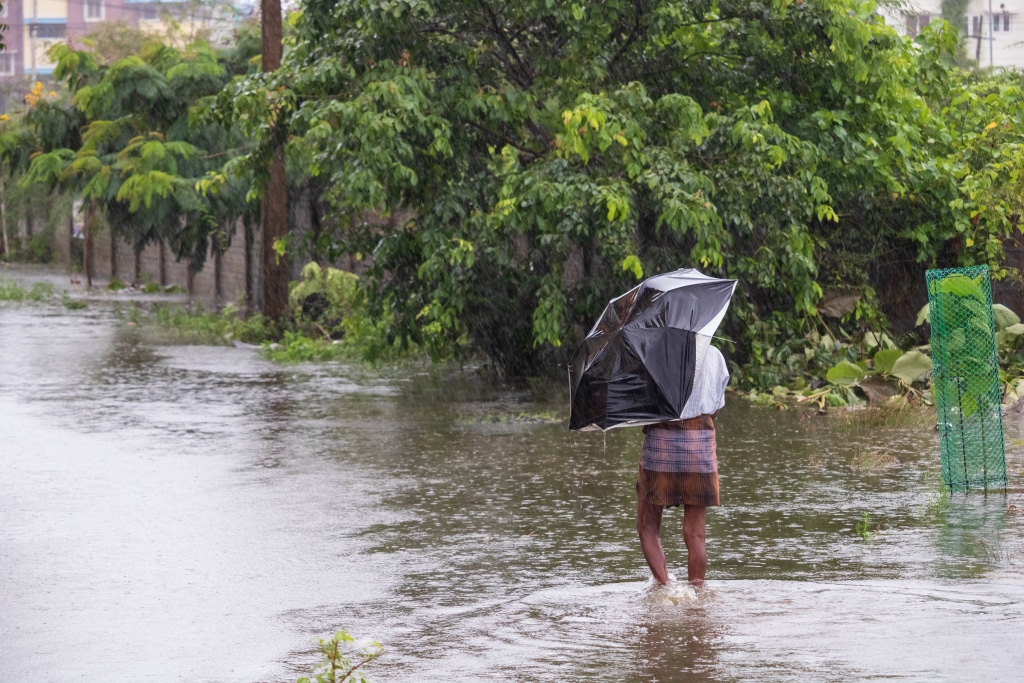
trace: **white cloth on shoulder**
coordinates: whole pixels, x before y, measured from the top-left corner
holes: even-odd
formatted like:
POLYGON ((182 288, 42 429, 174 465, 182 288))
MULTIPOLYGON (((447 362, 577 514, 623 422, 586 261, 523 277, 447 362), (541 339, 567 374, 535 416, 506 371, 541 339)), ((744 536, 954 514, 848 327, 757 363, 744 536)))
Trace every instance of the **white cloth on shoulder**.
POLYGON ((697 368, 691 393, 680 415, 680 419, 689 419, 702 415, 715 413, 725 405, 725 391, 730 378, 727 365, 723 355, 716 347, 709 345, 708 350, 700 367, 697 368))

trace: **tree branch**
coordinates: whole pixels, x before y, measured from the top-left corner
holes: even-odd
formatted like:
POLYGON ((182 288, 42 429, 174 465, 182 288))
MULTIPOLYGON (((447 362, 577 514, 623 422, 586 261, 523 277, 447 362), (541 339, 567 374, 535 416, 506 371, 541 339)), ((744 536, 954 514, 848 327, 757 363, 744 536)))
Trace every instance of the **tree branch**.
POLYGON ((607 66, 609 72, 614 71, 618 61, 629 47, 634 43, 641 30, 641 17, 644 11, 641 0, 634 0, 634 11, 635 9, 633 28, 626 40, 608 61, 607 66))
POLYGON ((533 78, 528 68, 501 24, 498 17, 485 0, 479 0, 478 3, 488 17, 497 38, 504 46, 514 61, 508 64, 509 74, 522 88, 529 89, 532 85, 533 78))
POLYGON ((364 659, 355 665, 351 667, 339 681, 339 683, 343 683, 351 677, 357 670, 378 657, 380 653, 374 654, 366 655, 364 659))
POLYGON ((472 127, 515 148, 520 151, 530 155, 534 159, 539 159, 543 157, 543 152, 539 153, 514 141, 506 135, 499 134, 473 121, 467 120, 466 123, 472 127))

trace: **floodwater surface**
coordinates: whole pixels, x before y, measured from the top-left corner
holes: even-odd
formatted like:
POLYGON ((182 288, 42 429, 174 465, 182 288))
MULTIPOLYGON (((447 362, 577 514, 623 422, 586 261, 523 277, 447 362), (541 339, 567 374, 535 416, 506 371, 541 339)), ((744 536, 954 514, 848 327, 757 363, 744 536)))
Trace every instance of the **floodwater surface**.
MULTIPOLYGON (((723 506, 708 513, 708 588, 701 593, 651 588, 634 530, 635 474, 642 435, 636 428, 585 434, 567 432, 564 406, 500 384, 480 369, 411 365, 377 370, 348 364, 281 366, 247 348, 154 345, 101 302, 80 311, 52 305, 0 304, 0 681, 160 681, 278 683, 308 675, 318 660, 314 641, 339 629, 380 642, 386 653, 365 670, 372 681, 835 681, 889 679, 908 681, 1019 681, 1024 662, 1024 505, 1018 493, 1024 462, 1020 423, 1007 421, 1010 494, 940 497, 938 443, 932 423, 899 426, 866 418, 759 409, 732 395, 718 421, 723 506)), ((667 511, 663 538, 672 573, 685 577, 680 510, 667 511)))

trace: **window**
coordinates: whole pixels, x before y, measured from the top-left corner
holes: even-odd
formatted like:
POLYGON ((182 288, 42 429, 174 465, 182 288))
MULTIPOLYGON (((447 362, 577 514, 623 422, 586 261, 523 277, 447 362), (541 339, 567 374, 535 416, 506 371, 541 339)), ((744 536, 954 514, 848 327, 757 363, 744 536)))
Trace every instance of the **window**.
POLYGON ((85 0, 85 19, 88 21, 101 21, 104 17, 104 0, 85 0))
POLYGON ((1003 30, 1008 32, 1010 29, 1010 14, 1007 12, 1003 12, 1003 30))
POLYGON ((976 37, 980 35, 981 31, 981 16, 972 16, 972 27, 971 36, 976 37))
POLYGON ((138 7, 139 16, 138 17, 139 21, 159 21, 159 11, 157 3, 148 3, 146 4, 140 4, 138 7))
POLYGON ((992 29, 994 33, 1000 31, 1000 22, 1001 16, 995 13, 992 17, 992 29))
POLYGON ((0 53, 0 75, 5 76, 10 76, 15 74, 16 65, 15 54, 10 52, 0 53))
POLYGON ((39 38, 60 39, 66 37, 66 24, 30 24, 30 37, 39 38))
POLYGON ((930 22, 930 15, 923 14, 921 15, 909 15, 905 17, 906 23, 907 35, 911 37, 917 37, 930 22))

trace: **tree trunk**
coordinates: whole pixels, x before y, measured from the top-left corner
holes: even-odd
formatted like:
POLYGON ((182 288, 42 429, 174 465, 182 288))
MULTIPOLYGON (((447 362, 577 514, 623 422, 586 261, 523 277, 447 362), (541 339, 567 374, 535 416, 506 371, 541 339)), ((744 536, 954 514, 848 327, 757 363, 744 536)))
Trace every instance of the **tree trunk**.
POLYGON ((166 246, 164 241, 162 240, 158 241, 159 250, 159 283, 162 288, 167 286, 166 257, 166 246))
POLYGON ((7 225, 7 219, 6 204, 4 200, 5 194, 5 176, 0 171, 0 237, 2 237, 2 243, 3 255, 7 257, 10 253, 9 240, 7 225))
POLYGON ((243 218, 244 237, 245 269, 245 314, 247 319, 252 314, 255 301, 255 297, 253 277, 253 253, 255 237, 253 227, 248 217, 243 218))
MULTIPOLYGON (((287 190, 283 147, 278 143, 273 152, 262 205, 263 237, 263 313, 272 321, 278 321, 286 316, 288 307, 288 270, 286 262, 277 253, 274 248, 275 243, 284 238, 287 233, 287 190)), ((262 70, 269 73, 279 68, 282 54, 281 0, 261 0, 262 24, 262 70)))
POLYGON ((86 286, 87 290, 92 288, 93 268, 93 235, 96 210, 94 202, 89 202, 87 206, 84 229, 83 256, 83 268, 86 278, 86 286))
POLYGON ((215 303, 219 305, 223 302, 222 271, 222 261, 223 251, 221 247, 221 241, 217 235, 211 243, 214 261, 214 291, 215 303))
POLYGON ((110 278, 112 282, 116 279, 119 279, 118 268, 117 239, 112 226, 109 231, 110 233, 110 278))

